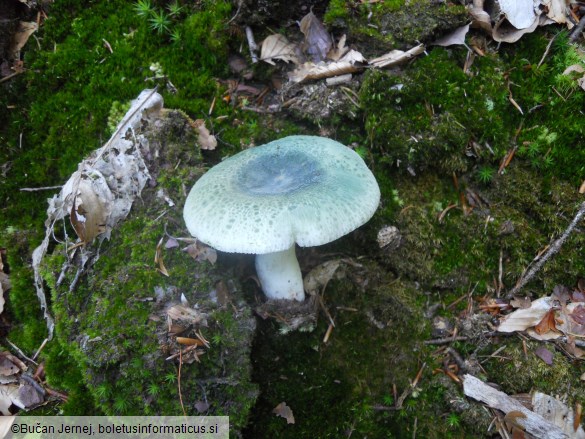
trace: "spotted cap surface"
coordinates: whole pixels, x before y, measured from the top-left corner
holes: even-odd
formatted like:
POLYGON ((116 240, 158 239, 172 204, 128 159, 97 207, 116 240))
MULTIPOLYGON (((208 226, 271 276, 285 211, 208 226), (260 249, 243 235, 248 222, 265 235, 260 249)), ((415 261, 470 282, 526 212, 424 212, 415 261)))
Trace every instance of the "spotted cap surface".
POLYGON ((197 181, 189 194, 184 207, 184 219, 190 233, 199 240, 221 251, 229 252, 261 254, 286 250, 296 243, 302 246, 316 246, 330 242, 348 233, 368 221, 377 209, 380 198, 380 190, 373 175, 359 155, 347 147, 331 139, 313 136, 290 136, 238 153, 213 167, 197 181))

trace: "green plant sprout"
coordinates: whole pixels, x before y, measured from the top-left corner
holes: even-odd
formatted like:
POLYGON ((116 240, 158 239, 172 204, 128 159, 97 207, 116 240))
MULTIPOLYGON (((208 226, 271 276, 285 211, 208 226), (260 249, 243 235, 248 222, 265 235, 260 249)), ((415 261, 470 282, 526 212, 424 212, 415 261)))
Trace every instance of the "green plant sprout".
POLYGON ((170 31, 169 27, 171 23, 168 15, 164 13, 161 9, 160 11, 153 11, 149 20, 150 26, 151 29, 159 34, 170 31))
POLYGON ((478 178, 481 183, 486 184, 490 183, 492 180, 494 176, 495 172, 493 168, 488 166, 484 166, 478 169, 478 178))
POLYGON ((138 0, 136 4, 135 2, 134 9, 135 13, 136 12, 138 16, 145 17, 149 17, 154 11, 154 10, 150 1, 151 0, 138 0))

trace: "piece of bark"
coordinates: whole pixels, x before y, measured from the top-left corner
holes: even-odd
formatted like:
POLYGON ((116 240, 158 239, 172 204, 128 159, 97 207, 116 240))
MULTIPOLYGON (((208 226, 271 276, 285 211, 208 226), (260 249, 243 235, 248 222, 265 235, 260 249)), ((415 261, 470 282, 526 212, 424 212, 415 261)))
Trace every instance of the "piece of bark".
POLYGON ((524 418, 516 417, 517 423, 523 427, 527 432, 539 438, 556 439, 567 439, 571 438, 558 427, 547 421, 541 416, 528 409, 516 400, 504 393, 486 384, 479 379, 469 374, 463 376, 464 390, 465 395, 482 402, 492 408, 497 409, 507 414, 511 412, 520 412, 527 417, 524 418))

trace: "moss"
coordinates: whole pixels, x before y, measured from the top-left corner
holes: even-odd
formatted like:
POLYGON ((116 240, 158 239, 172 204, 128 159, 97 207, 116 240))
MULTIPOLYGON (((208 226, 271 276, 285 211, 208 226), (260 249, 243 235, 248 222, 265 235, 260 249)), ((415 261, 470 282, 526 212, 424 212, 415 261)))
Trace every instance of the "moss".
POLYGON ((571 407, 585 398, 585 386, 575 384, 575 376, 579 376, 585 371, 585 367, 580 363, 575 364, 561 352, 557 351, 553 345, 545 345, 547 349, 552 352, 552 365, 547 364, 534 353, 538 347, 543 347, 542 343, 534 341, 527 341, 524 346, 521 340, 514 339, 505 341, 505 347, 496 358, 491 358, 483 364, 490 376, 498 376, 498 382, 501 386, 501 390, 511 395, 522 393, 530 393, 536 391, 550 395, 563 395, 566 404, 571 407))
POLYGON ((464 7, 450 4, 433 4, 420 0, 406 2, 398 0, 370 3, 358 3, 350 1, 335 0, 329 2, 328 8, 324 16, 324 22, 341 34, 348 33, 348 40, 356 44, 360 51, 368 57, 378 56, 392 49, 410 47, 416 44, 429 42, 454 28, 466 24, 467 14, 464 7))
POLYGON ((140 200, 136 200, 129 217, 113 231, 111 240, 87 251, 86 255, 91 255, 78 282, 79 255, 70 255, 65 265, 65 251, 62 245, 56 247, 47 261, 43 271, 52 293, 52 310, 55 316, 57 340, 47 354, 48 372, 55 372, 60 368, 67 371, 67 377, 53 377, 52 384, 68 391, 76 402, 62 406, 65 414, 77 414, 94 406, 105 414, 133 415, 137 414, 180 415, 183 411, 177 389, 178 373, 176 362, 165 360, 177 347, 173 337, 169 336, 166 309, 180 300, 181 296, 207 314, 207 326, 201 330, 214 343, 196 363, 183 363, 180 377, 184 407, 188 414, 198 414, 194 406, 199 401, 207 400, 210 405, 209 414, 228 415, 233 429, 237 432, 247 421, 248 412, 256 397, 255 386, 249 380, 249 347, 255 324, 238 291, 231 292, 230 309, 213 301, 210 294, 218 280, 225 279, 208 262, 196 263, 188 254, 177 249, 164 251, 164 262, 170 275, 166 277, 156 270, 153 261, 158 241, 167 233, 174 236, 184 236, 181 208, 172 209, 156 194, 160 187, 179 205, 183 206, 185 195, 184 188, 203 172, 200 155, 192 149, 197 137, 183 113, 167 110, 155 134, 148 133, 150 146, 159 152, 156 163, 151 163, 150 173, 157 178, 159 186, 144 189, 140 200), (184 165, 180 172, 175 171, 178 162, 184 165), (58 284, 54 280, 64 275, 65 280, 58 284))
POLYGON ((465 75, 457 61, 457 52, 437 48, 408 68, 404 74, 399 76, 378 71, 368 74, 361 90, 361 105, 366 114, 365 126, 370 144, 390 165, 416 172, 426 169, 430 166, 438 167, 447 174, 467 171, 472 163, 465 155, 466 146, 474 140, 483 146, 479 154, 487 159, 491 153, 486 143, 498 157, 507 149, 511 139, 508 127, 514 124, 514 114, 510 115, 510 104, 507 99, 502 64, 494 57, 485 57, 473 65, 477 70, 471 75, 465 75))

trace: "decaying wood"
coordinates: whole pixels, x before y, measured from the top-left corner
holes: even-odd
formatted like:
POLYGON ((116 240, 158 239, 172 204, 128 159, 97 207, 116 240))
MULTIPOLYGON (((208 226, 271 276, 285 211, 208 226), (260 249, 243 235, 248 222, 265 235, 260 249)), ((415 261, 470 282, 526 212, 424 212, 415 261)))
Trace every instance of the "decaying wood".
POLYGON ((467 373, 463 378, 464 391, 465 395, 482 402, 492 408, 497 409, 507 414, 511 412, 521 412, 525 417, 516 417, 516 422, 529 433, 539 438, 558 439, 569 439, 569 436, 563 432, 560 428, 552 424, 539 415, 528 409, 515 399, 500 391, 486 384, 479 379, 467 373))

